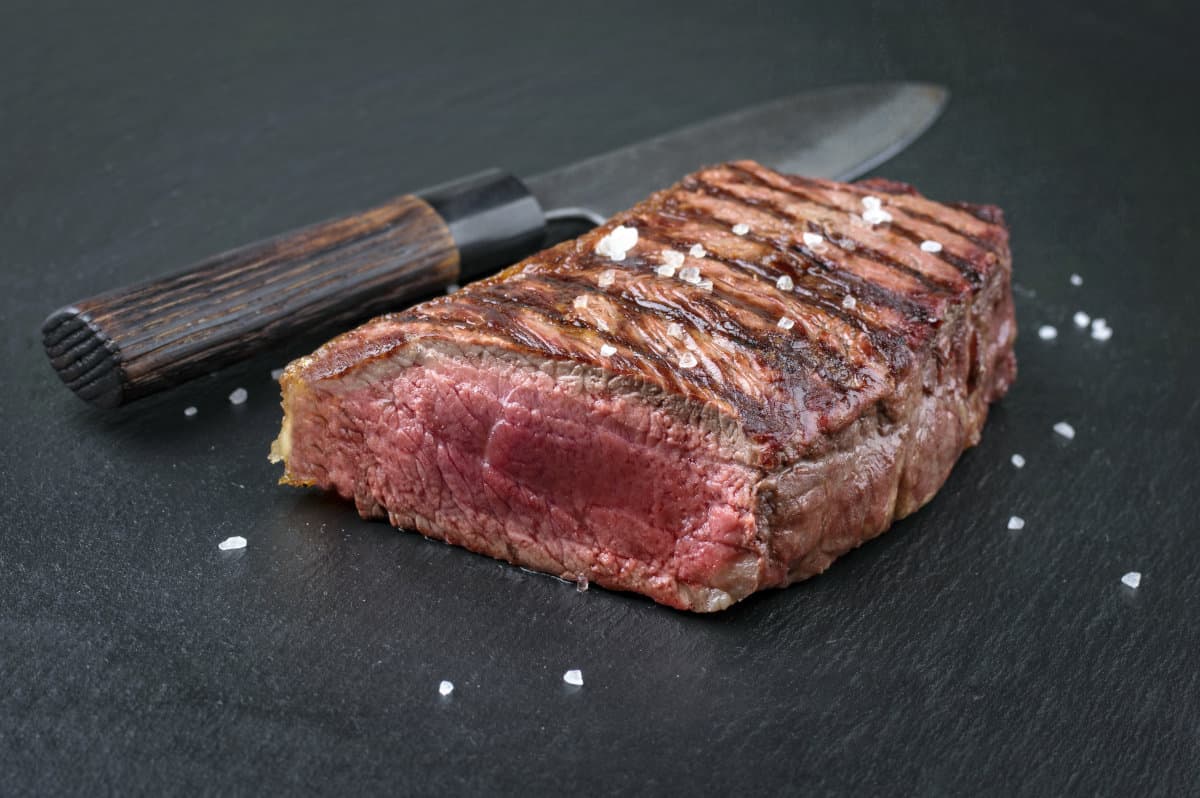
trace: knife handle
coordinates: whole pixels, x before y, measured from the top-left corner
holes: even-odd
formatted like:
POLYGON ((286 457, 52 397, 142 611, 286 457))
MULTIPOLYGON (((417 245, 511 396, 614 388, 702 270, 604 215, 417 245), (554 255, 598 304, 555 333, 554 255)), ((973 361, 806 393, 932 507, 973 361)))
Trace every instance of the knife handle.
POLYGON ((517 260, 540 246, 545 234, 545 218, 537 201, 520 180, 503 172, 492 170, 386 202, 370 210, 302 228, 207 259, 178 274, 82 300, 51 313, 42 327, 44 348, 59 376, 78 396, 102 407, 115 407, 222 368, 266 348, 320 328, 352 323, 437 291, 450 283, 471 280, 517 260))

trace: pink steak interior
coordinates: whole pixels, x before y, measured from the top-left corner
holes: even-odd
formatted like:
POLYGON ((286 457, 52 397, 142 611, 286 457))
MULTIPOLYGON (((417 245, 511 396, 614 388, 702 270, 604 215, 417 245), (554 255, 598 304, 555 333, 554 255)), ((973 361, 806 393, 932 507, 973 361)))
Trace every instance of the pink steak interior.
POLYGON ((438 356, 412 366, 373 364, 373 376, 312 383, 292 398, 293 446, 289 459, 289 478, 333 489, 356 502, 365 515, 387 515, 393 523, 477 551, 569 578, 585 577, 608 587, 643 590, 665 603, 681 607, 688 596, 722 604, 753 591, 764 563, 754 515, 754 470, 720 454, 715 434, 631 393, 585 389, 584 380, 557 378, 527 366, 490 358, 486 367, 471 359, 438 356))

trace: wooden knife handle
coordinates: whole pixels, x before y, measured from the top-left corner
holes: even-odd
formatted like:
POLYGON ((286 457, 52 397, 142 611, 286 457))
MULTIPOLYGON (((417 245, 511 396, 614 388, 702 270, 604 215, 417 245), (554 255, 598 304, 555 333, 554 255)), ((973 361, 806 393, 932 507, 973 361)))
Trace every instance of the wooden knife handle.
POLYGON ((517 178, 493 170, 414 194, 403 196, 361 213, 320 223, 218 255, 177 274, 73 303, 50 314, 42 328, 46 352, 62 380, 80 397, 103 407, 114 407, 211 372, 316 328, 346 325, 425 296, 453 282, 469 280, 519 259, 540 246, 545 232, 544 216, 537 201, 517 178))

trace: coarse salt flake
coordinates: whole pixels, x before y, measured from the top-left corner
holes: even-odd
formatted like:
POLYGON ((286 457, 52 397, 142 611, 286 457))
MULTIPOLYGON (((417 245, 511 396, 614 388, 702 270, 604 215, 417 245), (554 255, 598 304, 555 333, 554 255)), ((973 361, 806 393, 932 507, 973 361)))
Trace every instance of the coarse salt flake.
POLYGON ((1017 531, 1023 529, 1025 525, 1025 521, 1023 518, 1013 515, 1008 521, 1007 528, 1011 531, 1017 531))
POLYGON ((670 266, 674 269, 682 266, 685 259, 685 255, 677 251, 669 249, 665 249, 661 251, 661 257, 663 264, 670 266))
POLYGON ((707 291, 711 292, 713 289, 713 281, 707 278, 700 281, 696 284, 698 288, 707 291))
POLYGON ((237 388, 229 394, 228 399, 233 405, 240 405, 246 402, 248 397, 248 392, 242 387, 237 388))
POLYGON ((598 242, 595 249, 596 254, 606 257, 618 262, 623 261, 628 251, 636 245, 638 238, 638 232, 636 228, 623 225, 618 225, 598 242))
POLYGON ((1092 338, 1098 341, 1108 341, 1112 336, 1112 329, 1108 327, 1092 330, 1091 335, 1092 338))
POLYGON ((698 361, 694 354, 690 352, 685 352, 679 359, 679 365, 684 368, 690 368, 695 367, 698 363, 698 361))
POLYGON ((575 297, 572 304, 576 310, 583 310, 588 307, 589 297, 590 296, 581 294, 575 297))
POLYGON ((664 264, 656 267, 656 274, 661 277, 669 278, 674 276, 676 272, 676 266, 671 264, 664 264))
POLYGON ((275 368, 270 373, 272 380, 278 382, 282 376, 285 370, 284 368, 275 368))
POLYGON ((616 274, 615 270, 609 269, 600 274, 597 282, 599 287, 604 288, 610 286, 615 282, 616 274))
POLYGON ((1042 325, 1038 330, 1038 334, 1041 339, 1046 341, 1053 340, 1057 337, 1057 329, 1051 325, 1042 325))
POLYGON ((1014 453, 1010 459, 1011 463, 1014 467, 1019 469, 1024 467, 1026 463, 1026 459, 1019 453, 1014 453))
POLYGON ((1082 311, 1076 311, 1073 316, 1073 322, 1075 326, 1082 329, 1088 327, 1090 322, 1090 318, 1088 314, 1082 311))
POLYGON ((680 279, 691 284, 696 284, 700 282, 701 278, 699 268, 695 266, 684 266, 679 272, 680 279))
POLYGON ((1075 436, 1075 430, 1072 425, 1064 421, 1061 421, 1054 424, 1053 431, 1067 440, 1072 440, 1075 436))
POLYGON ((583 679, 581 670, 577 669, 572 669, 565 672, 563 676, 563 681, 568 684, 574 686, 583 686, 583 679))
POLYGON ((920 246, 921 250, 930 253, 938 253, 942 251, 943 247, 941 243, 933 240, 924 240, 920 246))
POLYGON ((791 291, 794 287, 793 279, 788 275, 781 275, 776 282, 776 286, 779 290, 786 291, 791 291))
POLYGON ((447 680, 443 680, 439 683, 438 690, 439 696, 445 697, 450 695, 454 691, 454 687, 453 683, 447 680))
POLYGON ((1083 285, 1083 279, 1080 275, 1072 273, 1069 278, 1070 284, 1077 287, 1083 285))
POLYGON ((740 236, 746 235, 750 230, 749 224, 744 223, 737 223, 731 229, 734 234, 740 236))
POLYGON ((681 323, 675 322, 670 322, 667 327, 667 334, 676 338, 682 338, 684 335, 684 329, 681 323))
POLYGON ((841 303, 842 307, 846 309, 855 309, 857 306, 857 301, 855 297, 850 295, 846 295, 841 303))
POLYGON ((1142 576, 1141 572, 1132 571, 1125 574, 1121 577, 1121 582, 1126 586, 1132 589, 1136 589, 1139 587, 1142 576))
POLYGON ((816 248, 822 246, 824 242, 824 238, 819 234, 811 232, 805 232, 802 237, 805 245, 811 248, 816 248))
POLYGON ((862 198, 862 205, 869 210, 877 210, 881 208, 882 202, 877 196, 866 196, 862 198))
POLYGON ((446 295, 451 295, 459 291, 461 287, 455 283, 451 283, 446 286, 444 290, 446 295))
POLYGON ((238 550, 246 548, 247 544, 246 538, 239 536, 231 536, 219 543, 218 548, 222 551, 238 550))
POLYGON ((873 226, 891 222, 893 218, 890 213, 880 208, 872 208, 865 211, 862 215, 864 221, 873 226))
POLYGON ((782 329, 787 330, 792 329, 795 323, 792 319, 785 316, 780 318, 777 323, 777 326, 782 329))
POLYGON ((691 257, 698 258, 706 258, 707 252, 701 244, 697 243, 690 248, 688 253, 691 257))
POLYGON ((617 350, 615 347, 609 344, 603 344, 600 348, 600 354, 604 357, 610 357, 615 354, 616 354, 617 350))
POLYGON ((193 417, 197 415, 198 409, 194 406, 188 406, 183 410, 185 417, 193 417))

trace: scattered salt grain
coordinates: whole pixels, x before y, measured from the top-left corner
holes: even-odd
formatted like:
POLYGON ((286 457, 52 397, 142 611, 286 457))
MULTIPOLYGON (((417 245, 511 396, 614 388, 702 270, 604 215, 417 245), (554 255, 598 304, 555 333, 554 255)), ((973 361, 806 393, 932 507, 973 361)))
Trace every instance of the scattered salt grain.
POLYGON ((676 271, 676 266, 669 264, 663 264, 656 268, 656 274, 661 277, 669 278, 674 276, 676 271))
POLYGON ((238 550, 246 548, 247 544, 247 540, 241 536, 231 536, 218 544, 218 548, 222 551, 238 550))
POLYGON ((1075 430, 1072 425, 1064 421, 1061 421, 1054 424, 1053 428, 1054 432, 1068 440, 1072 440, 1075 436, 1075 430))
POLYGON ((603 344, 600 348, 600 352, 601 356, 606 357, 610 357, 615 354, 616 354, 617 350, 614 346, 607 344, 603 344))
POLYGON ((697 243, 690 248, 688 253, 691 257, 698 258, 706 258, 707 252, 701 244, 697 243))
POLYGON ((577 295, 573 301, 573 307, 577 310, 584 310, 587 308, 589 299, 588 295, 577 295))
POLYGON ((270 373, 272 380, 278 382, 282 376, 285 370, 284 368, 275 368, 270 373))
POLYGON ((1132 589, 1136 589, 1139 587, 1142 576, 1140 572, 1132 571, 1125 574, 1121 577, 1121 582, 1126 586, 1132 589))
POLYGON ((595 253, 615 261, 619 262, 624 260, 628 251, 636 245, 638 238, 638 230, 633 227, 618 225, 598 242, 595 249, 595 253))
POLYGON ((1080 275, 1072 273, 1069 279, 1071 285, 1077 287, 1083 285, 1083 279, 1080 275))
POLYGON ((777 325, 778 327, 784 330, 788 330, 792 329, 795 323, 791 318, 786 317, 782 317, 778 320, 777 325))
POLYGON ((866 196, 862 198, 862 205, 869 210, 877 210, 881 208, 882 204, 881 200, 877 197, 873 196, 866 196))
POLYGON ((920 246, 921 250, 930 253, 937 253, 942 251, 943 247, 941 243, 933 240, 924 240, 920 246))
POLYGON ((1016 468, 1020 469, 1024 467, 1026 463, 1025 458, 1021 454, 1017 453, 1012 455, 1010 459, 1012 465, 1016 468))
POLYGON ((843 300, 841 304, 843 308, 848 309, 855 309, 857 306, 857 301, 855 297, 848 294, 843 300))
POLYGON ((439 695, 443 697, 449 696, 454 691, 454 687, 453 683, 447 680, 442 680, 439 685, 438 690, 439 695))
POLYGON ((598 287, 605 288, 612 285, 615 280, 616 274, 615 270, 610 269, 600 273, 598 280, 598 287))
POLYGON ((563 676, 563 681, 568 684, 574 686, 583 686, 583 679, 581 670, 577 669, 573 669, 565 672, 563 676))
POLYGON ((584 575, 579 575, 576 579, 576 591, 582 593, 588 591, 590 583, 588 577, 584 575))
POLYGON ((690 368, 695 367, 698 363, 698 361, 694 354, 690 352, 685 352, 679 359, 679 365, 684 368, 690 368))
POLYGON ((684 329, 681 323, 675 322, 668 323, 667 332, 669 336, 682 339, 684 335, 684 329))
POLYGON ((794 287, 793 279, 787 275, 781 275, 776 282, 776 287, 782 291, 791 291, 794 287))
POLYGON ((673 269, 681 267, 685 259, 685 255, 677 251, 669 249, 665 249, 661 251, 661 257, 663 264, 669 266, 673 269))
POLYGON ((248 398, 248 392, 242 387, 237 388, 229 394, 228 399, 233 405, 240 405, 246 402, 248 398))
POLYGON ((873 226, 891 222, 893 218, 890 213, 880 208, 871 208, 863 212, 862 217, 864 221, 873 226))
POLYGON ((694 266, 684 266, 679 272, 679 278, 685 282, 692 284, 698 284, 701 280, 700 271, 698 267, 694 266))
POLYGON ((1076 327, 1081 328, 1087 328, 1090 322, 1090 318, 1088 314, 1082 311, 1077 311, 1073 316, 1073 321, 1076 327))
POLYGON ((703 279, 696 284, 698 288, 707 291, 711 292, 713 289, 713 283, 711 279, 703 279))
POLYGON ((1104 318, 1096 318, 1091 321, 1091 335, 1093 339, 1100 341, 1105 341, 1112 337, 1112 330, 1108 325, 1104 318))
POLYGON ((455 283, 451 283, 446 286, 444 290, 446 295, 451 295, 459 291, 461 287, 455 283))
POLYGON ((805 232, 802 237, 805 244, 806 245, 811 248, 816 248, 822 246, 824 242, 824 238, 819 234, 811 232, 805 232))
POLYGON ((185 417, 193 417, 197 415, 198 409, 194 406, 188 406, 183 410, 185 417))
POLYGON ((748 224, 742 223, 737 223, 732 228, 732 232, 736 235, 741 236, 745 235, 749 232, 750 228, 748 224))
POLYGON ((1042 325, 1038 330, 1038 334, 1041 339, 1047 341, 1056 339, 1058 333, 1056 328, 1050 325, 1042 325))
POLYGON ((1007 529, 1011 531, 1018 531, 1024 528, 1025 524, 1025 520, 1023 518, 1014 515, 1008 520, 1007 529))

